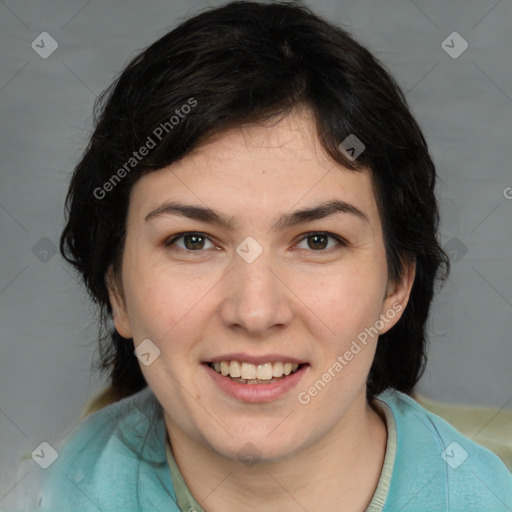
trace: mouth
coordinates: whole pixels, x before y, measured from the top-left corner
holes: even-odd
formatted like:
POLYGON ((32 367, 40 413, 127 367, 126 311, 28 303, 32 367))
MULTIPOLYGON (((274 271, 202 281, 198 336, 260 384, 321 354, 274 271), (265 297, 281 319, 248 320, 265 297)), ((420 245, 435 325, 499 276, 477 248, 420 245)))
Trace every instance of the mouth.
POLYGON ((233 360, 229 361, 211 362, 206 363, 210 368, 220 375, 234 382, 241 384, 253 385, 262 384, 269 384, 281 381, 301 370, 308 364, 306 363, 298 363, 286 361, 268 362, 261 364, 254 364, 247 362, 233 360))

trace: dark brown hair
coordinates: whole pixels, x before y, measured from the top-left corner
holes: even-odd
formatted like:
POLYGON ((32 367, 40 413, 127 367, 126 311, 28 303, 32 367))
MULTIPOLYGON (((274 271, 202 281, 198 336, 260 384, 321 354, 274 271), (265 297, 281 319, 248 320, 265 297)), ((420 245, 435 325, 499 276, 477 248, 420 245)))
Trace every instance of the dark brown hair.
POLYGON ((60 239, 60 250, 65 259, 77 269, 100 313, 100 367, 109 373, 114 400, 131 395, 146 386, 132 343, 120 336, 110 322, 112 313, 104 277, 110 265, 118 272, 123 250, 130 187, 145 173, 165 167, 188 154, 210 138, 238 126, 284 117, 297 107, 306 107, 313 113, 319 142, 334 161, 356 172, 369 168, 383 225, 389 280, 398 281, 408 260, 416 261, 416 276, 407 307, 397 324, 379 338, 375 359, 368 377, 367 394, 369 398, 390 387, 410 394, 425 368, 427 335, 426 326, 436 281, 447 278, 450 262, 437 241, 439 216, 435 192, 436 172, 423 135, 409 109, 403 93, 382 64, 347 32, 314 14, 308 7, 288 2, 263 3, 238 1, 200 13, 182 23, 135 57, 96 102, 94 113, 95 128, 86 150, 75 169, 66 200, 67 222, 60 239), (353 134, 366 146, 357 159, 348 158, 338 145, 353 134), (139 148, 152 146, 150 139, 156 144, 142 156, 139 148))

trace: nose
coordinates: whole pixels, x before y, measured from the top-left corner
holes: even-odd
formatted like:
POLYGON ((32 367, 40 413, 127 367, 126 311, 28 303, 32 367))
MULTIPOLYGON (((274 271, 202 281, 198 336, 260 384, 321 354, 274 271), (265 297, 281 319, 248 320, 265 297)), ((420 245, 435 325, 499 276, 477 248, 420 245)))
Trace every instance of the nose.
POLYGON ((289 324, 293 316, 292 301, 293 293, 287 285, 282 267, 268 251, 264 250, 255 260, 249 263, 237 254, 234 255, 231 271, 227 275, 224 281, 224 299, 222 303, 221 316, 225 325, 233 329, 241 329, 253 335, 264 335, 275 329, 284 327, 289 324))

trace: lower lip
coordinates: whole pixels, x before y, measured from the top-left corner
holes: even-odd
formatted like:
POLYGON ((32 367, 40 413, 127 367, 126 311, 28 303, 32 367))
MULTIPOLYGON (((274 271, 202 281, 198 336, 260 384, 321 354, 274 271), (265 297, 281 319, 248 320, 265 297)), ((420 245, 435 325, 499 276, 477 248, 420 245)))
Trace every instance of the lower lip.
POLYGON ((306 364, 300 367, 296 372, 277 381, 266 384, 246 384, 234 381, 228 377, 224 377, 204 362, 203 366, 218 387, 225 393, 237 399, 245 402, 254 403, 268 402, 280 398, 297 385, 302 378, 308 367, 306 364))

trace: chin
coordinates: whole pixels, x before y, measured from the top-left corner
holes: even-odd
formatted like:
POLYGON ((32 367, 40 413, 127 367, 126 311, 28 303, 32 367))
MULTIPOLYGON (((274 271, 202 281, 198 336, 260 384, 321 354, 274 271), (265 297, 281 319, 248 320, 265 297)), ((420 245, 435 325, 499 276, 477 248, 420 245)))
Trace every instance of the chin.
POLYGON ((237 462, 241 462, 249 466, 256 464, 258 462, 271 464, 288 458, 300 451, 304 441, 288 428, 279 434, 268 430, 245 428, 241 428, 238 434, 231 432, 233 436, 223 436, 224 439, 206 440, 212 449, 221 455, 229 459, 237 462))

